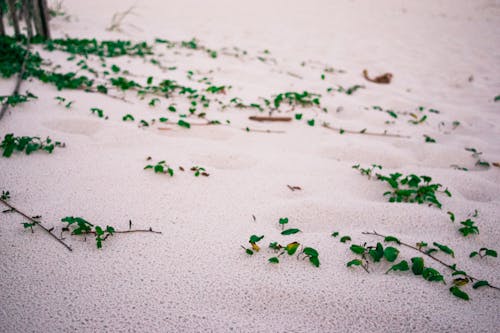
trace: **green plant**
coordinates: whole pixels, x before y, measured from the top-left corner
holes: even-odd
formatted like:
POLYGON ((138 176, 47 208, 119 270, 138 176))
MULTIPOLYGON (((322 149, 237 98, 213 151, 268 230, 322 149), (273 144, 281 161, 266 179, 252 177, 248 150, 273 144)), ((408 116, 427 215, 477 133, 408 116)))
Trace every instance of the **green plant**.
POLYGON ((498 95, 494 98, 494 102, 496 102, 500 101, 500 95, 498 95))
POLYGON ((37 99, 38 97, 31 93, 27 91, 25 95, 19 94, 15 94, 8 96, 0 96, 0 104, 5 104, 14 107, 20 104, 27 102, 32 99, 37 99))
POLYGON ((255 252, 259 252, 260 251, 260 247, 256 244, 265 237, 263 235, 261 236, 251 235, 249 239, 249 243, 251 244, 251 249, 243 246, 241 246, 245 251, 248 255, 253 255, 255 250, 255 252))
POLYGON ((6 134, 3 140, 0 144, 0 148, 3 148, 3 157, 10 157, 14 151, 25 151, 26 154, 29 155, 33 152, 38 150, 42 150, 51 153, 56 146, 62 147, 65 145, 58 141, 53 142, 48 136, 45 140, 42 140, 38 137, 27 137, 29 136, 18 137, 14 136, 11 132, 10 134, 6 134))
POLYGON ((164 174, 168 173, 171 176, 175 175, 174 174, 174 172, 172 168, 167 165, 165 160, 157 162, 155 165, 147 165, 143 168, 146 169, 153 169, 155 173, 160 173, 164 174))
POLYGON ((115 229, 111 226, 106 226, 106 228, 101 227, 93 224, 87 221, 80 217, 69 217, 62 218, 60 222, 67 223, 66 227, 62 228, 66 231, 70 231, 72 235, 84 235, 93 234, 95 235, 96 245, 98 249, 102 248, 102 242, 106 240, 110 236, 114 235, 115 229))
POLYGON ((463 225, 463 227, 459 228, 459 232, 465 237, 471 234, 479 234, 479 230, 474 221, 470 219, 468 219, 459 223, 463 225))
POLYGON ((483 247, 478 251, 474 251, 470 253, 469 257, 472 258, 476 256, 479 256, 481 259, 487 256, 494 257, 496 258, 497 256, 497 252, 494 250, 483 247))
POLYGON ((419 176, 412 174, 403 177, 403 175, 399 173, 395 173, 388 176, 377 174, 377 179, 386 182, 391 186, 392 190, 384 193, 384 196, 389 196, 389 202, 398 202, 419 203, 417 204, 427 203, 432 204, 441 209, 442 205, 435 195, 438 191, 444 193, 451 198, 451 194, 446 188, 444 191, 440 191, 442 184, 431 184, 432 178, 428 176, 419 176))
POLYGON ((131 114, 127 114, 121 118, 123 119, 121 120, 126 121, 134 121, 135 119, 131 114))
POLYGON ((2 193, 0 197, 1 200, 9 200, 10 198, 10 192, 8 191, 2 191, 2 193))
MULTIPOLYGON (((355 92, 360 89, 364 89, 365 87, 361 85, 356 85, 346 88, 342 87, 344 86, 338 86, 337 91, 337 92, 344 93, 348 95, 352 95, 355 92)), ((331 89, 326 91, 329 91, 333 90, 332 88, 328 88, 331 89)))

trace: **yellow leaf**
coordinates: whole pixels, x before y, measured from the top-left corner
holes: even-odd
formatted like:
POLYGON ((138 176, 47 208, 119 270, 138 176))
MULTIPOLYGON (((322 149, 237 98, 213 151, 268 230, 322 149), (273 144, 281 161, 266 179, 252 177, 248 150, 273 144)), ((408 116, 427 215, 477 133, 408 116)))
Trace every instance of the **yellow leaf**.
POLYGON ((251 245, 253 250, 257 252, 261 249, 260 248, 257 244, 252 242, 251 245))

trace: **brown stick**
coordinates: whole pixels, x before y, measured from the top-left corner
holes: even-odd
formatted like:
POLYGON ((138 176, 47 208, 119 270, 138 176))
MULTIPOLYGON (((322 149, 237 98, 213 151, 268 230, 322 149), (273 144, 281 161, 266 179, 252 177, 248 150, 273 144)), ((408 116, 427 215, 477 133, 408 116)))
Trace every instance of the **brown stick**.
POLYGON ((290 117, 280 117, 262 116, 250 116, 249 119, 251 120, 263 122, 261 121, 283 122, 287 122, 292 120, 292 118, 290 117))
POLYGON ((27 29, 28 39, 30 40, 33 36, 32 17, 31 0, 23 0, 23 8, 25 21, 27 29))
POLYGON ((4 36, 5 34, 5 29, 3 21, 3 17, 4 13, 1 5, 0 7, 0 36, 4 36))
POLYGON ((333 127, 326 123, 324 123, 323 126, 324 127, 331 130, 335 131, 348 133, 353 134, 357 134, 373 136, 393 137, 398 138, 404 138, 409 140, 410 136, 406 136, 395 134, 390 134, 385 132, 383 133, 378 133, 368 132, 365 130, 358 131, 342 129, 340 128, 333 127))
MULTIPOLYGON (((430 258, 451 270, 454 272, 460 271, 453 266, 439 259, 417 247, 411 245, 400 241, 398 244, 399 244, 412 249, 423 254, 424 255, 430 258)), ((371 232, 362 232, 362 234, 368 235, 372 235, 384 238, 384 240, 387 236, 380 234, 375 231, 371 232)), ((481 280, 467 274, 465 276, 471 280, 472 281, 476 280, 477 281, 481 280)), ((493 289, 500 290, 500 288, 489 284, 487 286, 493 289)))
POLYGON ((42 24, 43 32, 44 32, 44 36, 46 39, 50 39, 51 37, 49 25, 49 18, 50 20, 49 13, 49 8, 46 0, 39 0, 40 12, 42 24))
POLYGON ((9 9, 11 16, 15 33, 15 36, 18 37, 20 36, 20 32, 19 23, 17 12, 15 4, 16 1, 14 0, 7 0, 9 9))
POLYGON ((243 131, 250 132, 268 133, 276 133, 280 134, 285 133, 287 132, 280 130, 271 130, 251 129, 247 127, 248 128, 242 128, 243 131))
POLYGON ((70 251, 73 249, 62 240, 52 233, 51 231, 41 224, 41 222, 37 221, 31 217, 22 212, 15 207, 10 204, 6 201, 0 198, 0 202, 7 206, 13 211, 14 211, 30 221, 31 222, 39 226, 51 236, 64 246, 70 251))

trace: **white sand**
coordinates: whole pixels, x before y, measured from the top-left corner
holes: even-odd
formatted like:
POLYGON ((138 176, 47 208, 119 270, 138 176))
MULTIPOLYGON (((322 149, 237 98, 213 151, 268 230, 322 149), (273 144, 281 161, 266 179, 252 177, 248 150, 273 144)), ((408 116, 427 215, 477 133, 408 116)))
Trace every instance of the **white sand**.
MULTIPOLYGON (((202 52, 164 51, 163 64, 179 68, 166 74, 140 60, 108 59, 137 75, 140 83, 153 74, 157 80, 168 77, 195 86, 184 77, 187 70, 214 71, 210 76, 215 84, 234 86, 227 95, 240 97, 249 102, 287 90, 320 92, 329 114, 306 108, 303 119, 316 118, 316 127, 307 126, 305 120, 282 124, 261 124, 247 120, 254 111, 210 108, 207 119, 231 120, 231 126, 180 128, 174 125, 170 131, 137 128, 137 123, 123 123, 120 117, 131 112, 138 120, 174 116, 166 110, 167 100, 153 109, 130 93, 131 105, 100 95, 57 90, 35 81, 22 85, 40 98, 15 109, 0 122, 0 134, 51 136, 68 144, 50 155, 41 153, 0 158, 0 189, 13 193, 10 202, 31 215, 42 214, 44 225, 59 227, 62 216, 81 216, 91 222, 126 229, 131 218, 135 226, 162 230, 164 235, 143 234, 115 235, 98 251, 92 242, 68 236, 72 254, 39 229, 33 234, 23 231, 18 214, 0 214, 0 332, 120 331, 157 332, 203 331, 290 332, 495 332, 500 326, 500 292, 490 289, 463 288, 472 298, 465 302, 449 294, 450 272, 430 260, 426 263, 444 273, 449 286, 425 281, 408 272, 383 274, 390 264, 373 265, 371 274, 344 266, 353 256, 348 247, 329 235, 334 231, 351 236, 355 244, 380 240, 360 233, 373 230, 413 243, 421 240, 446 244, 455 249, 456 261, 442 253, 437 256, 499 286, 499 259, 468 259, 469 252, 484 247, 499 250, 500 168, 478 169, 465 147, 476 147, 489 162, 500 161, 500 104, 492 101, 500 92, 500 2, 491 0, 361 1, 178 1, 64 1, 64 5, 72 17, 70 23, 58 18, 52 22, 53 35, 153 41, 157 37, 180 41, 195 37, 212 49, 237 46, 250 52, 245 60, 221 55, 213 60, 202 52), (393 172, 425 174, 449 188, 454 197, 441 197, 444 209, 409 204, 390 204, 382 195, 387 185, 358 175, 351 165, 383 164, 385 173, 393 172), (321 264, 318 269, 305 262, 286 257, 278 266, 266 263, 272 253, 266 246, 272 239, 284 243, 296 240, 319 251, 321 264), (148 156, 187 168, 195 164, 208 168, 209 178, 178 172, 172 178, 143 171, 148 156), (389 115, 364 108, 374 105, 411 113, 420 105, 440 110, 419 126, 408 124, 408 117, 400 117, 393 126, 384 124, 389 115), (453 210, 459 222, 477 208, 480 234, 463 238, 445 214, 453 210), (323 121, 348 129, 397 133, 412 136, 406 139, 340 134, 318 126, 323 121), (136 16, 128 17, 121 33, 105 31, 113 14, 136 3, 136 16), (388 86, 366 83, 360 74, 365 67, 373 74, 393 72, 394 81, 388 86), (265 235, 262 251, 250 258, 241 248, 252 234, 265 235), (324 93, 327 86, 365 84, 352 96, 324 93), (286 216, 303 233, 281 237, 278 219, 286 216), (300 67, 306 59, 346 70, 345 74, 329 74, 321 81, 322 65, 300 67), (244 127, 284 130, 285 134, 248 133, 240 129, 244 127), (267 48, 278 64, 262 63, 254 58, 267 48), (55 103, 55 95, 76 101, 71 111, 55 103), (101 107, 110 118, 107 122, 89 113, 91 107, 101 107), (423 133, 439 141, 433 145, 424 143, 423 133), (452 169, 451 163, 467 167, 469 172, 452 169), (304 190, 292 192, 285 185, 298 185, 304 190), (451 131, 450 123, 456 120, 462 125, 451 131), (304 79, 292 78, 287 72, 298 74, 304 79)), ((14 79, 0 81, 0 95, 10 94, 14 79)), ((63 64, 65 53, 44 54, 63 64)), ((417 253, 402 249, 401 258, 408 260, 417 253)))

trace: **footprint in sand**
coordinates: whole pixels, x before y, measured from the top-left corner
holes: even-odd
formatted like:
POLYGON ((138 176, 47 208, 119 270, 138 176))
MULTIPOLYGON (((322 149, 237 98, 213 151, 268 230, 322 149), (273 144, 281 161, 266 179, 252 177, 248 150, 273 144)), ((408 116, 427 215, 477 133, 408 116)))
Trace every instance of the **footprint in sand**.
POLYGON ((90 136, 98 132, 102 126, 99 122, 95 120, 77 119, 66 119, 51 120, 44 122, 43 125, 50 129, 66 133, 74 134, 78 134, 90 136))

